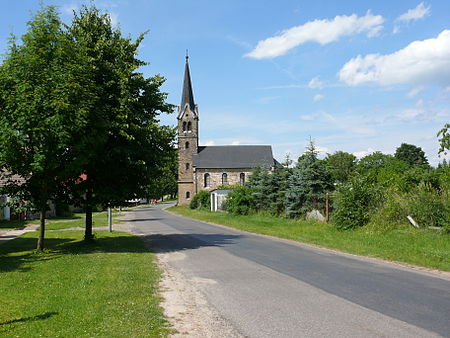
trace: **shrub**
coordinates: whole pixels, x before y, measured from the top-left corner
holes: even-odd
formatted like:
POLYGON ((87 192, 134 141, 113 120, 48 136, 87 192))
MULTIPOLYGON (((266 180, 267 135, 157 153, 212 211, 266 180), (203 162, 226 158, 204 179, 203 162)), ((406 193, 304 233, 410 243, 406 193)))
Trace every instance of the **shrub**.
POLYGON ((255 204, 253 198, 253 189, 249 188, 245 186, 238 186, 232 191, 228 194, 226 204, 226 210, 233 214, 242 215, 246 215, 252 213, 256 211, 255 204))
POLYGON ((448 191, 444 191, 440 192, 428 185, 421 185, 419 188, 409 194, 407 201, 407 211, 421 227, 426 227, 430 226, 437 227, 446 227, 450 225, 450 197, 448 191))
POLYGON ((189 205, 191 209, 200 209, 198 208, 205 209, 210 209, 210 192, 206 190, 202 190, 195 195, 191 201, 189 205))
POLYGON ((336 192, 333 205, 334 211, 332 218, 336 226, 341 229, 352 229, 356 227, 363 226, 369 222, 372 212, 379 206, 383 196, 381 187, 375 184, 366 176, 358 175, 349 181, 349 183, 340 186, 336 192))

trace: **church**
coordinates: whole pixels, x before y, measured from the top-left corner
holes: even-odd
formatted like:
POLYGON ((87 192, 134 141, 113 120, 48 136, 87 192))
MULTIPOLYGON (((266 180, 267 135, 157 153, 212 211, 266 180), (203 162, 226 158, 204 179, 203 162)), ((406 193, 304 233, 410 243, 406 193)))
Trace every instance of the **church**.
POLYGON ((202 190, 212 191, 221 185, 243 185, 251 172, 257 167, 272 168, 280 164, 273 158, 272 147, 267 145, 235 145, 213 146, 199 146, 199 114, 198 107, 194 101, 188 58, 186 55, 186 60, 181 102, 178 112, 178 205, 188 205, 194 195, 202 190))

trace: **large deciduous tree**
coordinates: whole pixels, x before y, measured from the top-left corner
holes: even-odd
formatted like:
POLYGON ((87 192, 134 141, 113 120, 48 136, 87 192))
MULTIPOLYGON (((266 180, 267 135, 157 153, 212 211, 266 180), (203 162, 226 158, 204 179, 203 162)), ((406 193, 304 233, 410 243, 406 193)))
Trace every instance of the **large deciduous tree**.
POLYGON ((40 232, 37 247, 38 251, 44 249, 45 218, 48 200, 52 199, 61 184, 73 175, 71 146, 79 135, 79 130, 85 125, 84 104, 78 100, 86 91, 73 76, 70 65, 74 58, 74 52, 69 45, 57 13, 54 7, 47 7, 40 10, 28 23, 28 31, 22 38, 22 44, 15 38, 10 39, 9 48, 0 67, 0 165, 3 175, 20 176, 21 180, 12 181, 6 187, 9 194, 17 194, 29 201, 40 211, 40 232))
POLYGON ((171 112, 173 107, 165 101, 167 95, 159 90, 165 79, 158 75, 147 78, 137 70, 148 64, 136 57, 144 33, 135 41, 122 36, 120 29, 112 26, 109 15, 103 14, 94 7, 83 7, 79 13, 75 15, 67 33, 76 50, 76 56, 82 66, 81 71, 88 76, 84 80, 92 89, 85 99, 90 108, 86 113, 87 124, 76 147, 76 157, 82 159, 82 166, 86 179, 74 186, 79 196, 83 191, 86 214, 86 226, 85 239, 92 239, 92 205, 97 204, 119 204, 128 199, 145 196, 146 188, 149 181, 159 176, 165 165, 167 154, 172 151, 173 132, 168 128, 160 127, 157 117, 162 112, 171 112))
POLYGON ((428 161, 423 150, 421 148, 411 144, 403 143, 397 148, 394 156, 398 159, 402 160, 412 166, 415 165, 424 165, 428 166, 428 161))
POLYGON ((352 154, 342 151, 338 151, 333 154, 327 154, 327 157, 323 160, 329 172, 334 183, 344 183, 348 181, 351 175, 355 172, 356 168, 357 161, 356 157, 352 154))

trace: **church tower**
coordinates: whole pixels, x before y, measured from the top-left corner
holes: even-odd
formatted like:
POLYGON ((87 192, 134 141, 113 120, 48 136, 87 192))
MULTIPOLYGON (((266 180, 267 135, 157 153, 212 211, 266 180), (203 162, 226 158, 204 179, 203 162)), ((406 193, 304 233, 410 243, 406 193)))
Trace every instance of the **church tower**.
POLYGON ((198 107, 195 105, 194 100, 188 60, 189 56, 186 56, 185 70, 181 103, 178 110, 178 198, 179 205, 188 205, 195 194, 195 181, 193 165, 193 157, 198 151, 198 124, 199 119, 198 112, 198 107))

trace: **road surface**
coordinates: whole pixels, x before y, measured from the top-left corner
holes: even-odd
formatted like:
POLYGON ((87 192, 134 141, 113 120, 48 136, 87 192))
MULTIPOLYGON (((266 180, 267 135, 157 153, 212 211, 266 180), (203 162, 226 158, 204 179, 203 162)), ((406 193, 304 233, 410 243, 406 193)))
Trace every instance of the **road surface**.
POLYGON ((143 236, 146 242, 157 252, 177 254, 177 259, 169 260, 170 267, 177 270, 201 292, 213 308, 244 337, 435 337, 439 336, 450 337, 450 278, 386 263, 320 249, 288 241, 259 236, 180 217, 163 210, 163 205, 139 208, 127 214, 133 232, 143 236))

